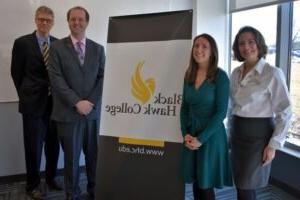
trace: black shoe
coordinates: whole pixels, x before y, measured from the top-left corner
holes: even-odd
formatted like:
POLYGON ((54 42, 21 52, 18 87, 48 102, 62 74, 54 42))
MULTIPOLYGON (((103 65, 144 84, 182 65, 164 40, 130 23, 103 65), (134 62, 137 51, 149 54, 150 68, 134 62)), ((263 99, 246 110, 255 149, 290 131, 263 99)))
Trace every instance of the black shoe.
POLYGON ((93 193, 88 193, 88 200, 94 200, 95 198, 95 194, 93 193))
POLYGON ((41 189, 37 187, 37 188, 34 189, 30 191, 27 191, 26 194, 32 199, 37 200, 41 200, 45 199, 45 195, 41 190, 41 189))
POLYGON ((73 200, 71 196, 67 196, 65 200, 73 200))
POLYGON ((58 191, 62 191, 63 189, 61 185, 55 180, 54 179, 50 181, 46 181, 48 188, 50 191, 55 191, 53 190, 58 191))
POLYGON ((95 198, 94 194, 88 193, 87 192, 85 193, 80 195, 80 196, 79 200, 95 200, 95 198))
POLYGON ((74 198, 70 195, 67 195, 66 198, 66 200, 84 200, 86 199, 81 196, 74 198))

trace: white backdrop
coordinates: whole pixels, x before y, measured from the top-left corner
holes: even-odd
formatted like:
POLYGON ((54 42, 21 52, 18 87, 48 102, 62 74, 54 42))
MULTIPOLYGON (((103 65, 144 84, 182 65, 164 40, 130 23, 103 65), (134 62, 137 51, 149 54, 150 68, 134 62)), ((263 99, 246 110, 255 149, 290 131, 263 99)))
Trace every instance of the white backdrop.
POLYGON ((109 16, 120 16, 124 15, 148 13, 169 11, 191 9, 193 4, 192 0, 112 0, 108 1, 104 0, 1 0, 0 13, 1 13, 0 20, 1 27, 0 40, 0 102, 12 102, 18 100, 10 75, 10 70, 11 50, 15 38, 33 32, 35 28, 34 19, 34 13, 37 7, 41 5, 46 5, 52 8, 55 13, 55 23, 51 33, 58 38, 60 38, 67 36, 69 32, 66 20, 66 12, 72 7, 79 5, 84 7, 90 12, 90 23, 86 33, 88 37, 106 46, 108 23, 109 16))
POLYGON ((181 98, 184 75, 188 65, 191 47, 191 40, 173 40, 169 41, 158 41, 130 43, 117 43, 109 44, 107 48, 107 55, 102 103, 101 128, 100 134, 110 136, 135 138, 140 139, 156 140, 172 142, 182 142, 182 138, 179 125, 180 125, 179 119, 180 111, 181 98), (155 90, 149 101, 141 105, 131 93, 132 83, 132 77, 138 62, 144 62, 141 72, 141 77, 142 81, 151 78, 155 83, 155 90), (113 106, 123 107, 122 112, 114 113, 109 112, 113 106), (170 99, 167 103, 163 100, 158 102, 158 99, 170 99), (132 113, 126 112, 131 109, 125 109, 129 107, 133 108, 132 113))

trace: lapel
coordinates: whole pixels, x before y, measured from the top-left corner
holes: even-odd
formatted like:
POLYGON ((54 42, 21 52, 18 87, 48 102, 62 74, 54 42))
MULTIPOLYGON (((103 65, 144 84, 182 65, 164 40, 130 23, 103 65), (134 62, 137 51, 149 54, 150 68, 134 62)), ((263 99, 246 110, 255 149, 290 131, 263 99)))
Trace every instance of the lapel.
MULTIPOLYGON (((81 66, 78 56, 73 44, 71 39, 70 36, 66 38, 65 39, 66 45, 68 50, 70 51, 73 58, 76 63, 78 68, 79 68, 81 72, 84 72, 83 68, 85 67, 83 66, 81 66)), ((85 63, 84 64, 85 66, 85 63)))
POLYGON ((92 59, 90 58, 92 54, 91 43, 89 40, 90 39, 86 39, 85 55, 84 60, 83 69, 84 71, 87 70, 87 69, 89 65, 89 61, 92 59))
POLYGON ((54 37, 50 35, 50 46, 52 43, 53 42, 57 40, 57 38, 54 38, 54 37))
POLYGON ((36 31, 34 31, 31 36, 32 40, 32 49, 36 54, 37 52, 37 54, 42 61, 43 59, 43 58, 39 45, 38 40, 36 35, 36 31))

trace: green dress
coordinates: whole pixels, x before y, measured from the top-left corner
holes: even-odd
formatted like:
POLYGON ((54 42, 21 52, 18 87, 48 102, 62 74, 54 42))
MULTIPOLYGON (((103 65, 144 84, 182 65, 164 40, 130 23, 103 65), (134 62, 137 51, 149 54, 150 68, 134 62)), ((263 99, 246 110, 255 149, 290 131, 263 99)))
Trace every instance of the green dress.
POLYGON ((232 178, 227 141, 226 131, 223 122, 226 116, 229 96, 229 80, 224 70, 218 69, 216 81, 213 84, 205 80, 197 90, 194 85, 185 83, 183 91, 183 99, 180 116, 181 124, 181 129, 183 137, 188 133, 198 138, 202 145, 199 149, 193 151, 184 146, 183 149, 182 166, 184 179, 186 183, 192 183, 197 181, 200 188, 204 189, 209 188, 221 188, 224 186, 232 186, 232 178))

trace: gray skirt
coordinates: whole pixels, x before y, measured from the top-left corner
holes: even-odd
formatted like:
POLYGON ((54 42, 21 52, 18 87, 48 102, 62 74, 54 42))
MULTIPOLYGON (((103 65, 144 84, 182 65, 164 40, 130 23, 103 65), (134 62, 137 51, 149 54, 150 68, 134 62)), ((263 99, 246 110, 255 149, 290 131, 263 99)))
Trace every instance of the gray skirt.
POLYGON ((231 129, 231 152, 232 164, 233 176, 236 187, 240 189, 255 189, 267 186, 270 174, 271 164, 263 167, 262 164, 263 151, 268 144, 273 132, 274 128, 273 118, 246 118, 242 117, 234 116, 232 120, 231 129))

